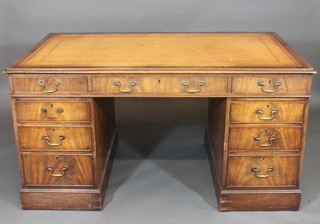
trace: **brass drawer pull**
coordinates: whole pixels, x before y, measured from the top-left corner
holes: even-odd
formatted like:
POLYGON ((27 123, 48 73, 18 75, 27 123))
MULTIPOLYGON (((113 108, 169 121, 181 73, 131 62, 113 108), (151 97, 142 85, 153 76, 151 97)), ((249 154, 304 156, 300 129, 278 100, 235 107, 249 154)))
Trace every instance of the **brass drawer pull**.
POLYGON ((273 109, 272 108, 271 115, 270 117, 262 117, 262 116, 264 113, 262 109, 258 108, 255 112, 257 115, 258 113, 258 118, 261 120, 272 120, 279 111, 277 108, 273 109))
POLYGON ((47 109, 45 108, 41 108, 41 113, 47 113, 47 109))
MULTIPOLYGON (((57 113, 63 113, 64 111, 64 109, 60 107, 57 109, 57 113)), ((46 108, 41 108, 41 113, 47 113, 48 112, 46 108)))
POLYGON ((118 87, 119 92, 124 93, 129 93, 134 91, 134 87, 137 85, 137 81, 133 81, 135 80, 131 81, 129 85, 130 89, 129 90, 125 90, 121 89, 121 82, 119 81, 115 81, 113 84, 118 87))
POLYGON ((254 141, 258 141, 258 145, 261 147, 268 147, 272 146, 274 140, 276 140, 276 135, 272 135, 269 139, 269 142, 271 143, 267 144, 261 144, 262 141, 259 135, 257 135, 253 137, 254 141))
POLYGON ((274 89, 272 90, 266 90, 265 87, 265 82, 263 81, 258 81, 258 86, 261 86, 261 91, 267 93, 273 93, 278 91, 279 90, 279 86, 280 86, 282 85, 280 81, 276 81, 274 85, 274 89))
POLYGON ((57 143, 52 143, 51 144, 49 135, 45 135, 41 138, 44 140, 46 140, 48 145, 51 146, 58 146, 62 145, 62 141, 66 139, 67 138, 63 135, 60 135, 59 138, 59 142, 57 143))
POLYGON ((184 80, 184 81, 181 82, 181 85, 184 86, 184 91, 190 93, 197 93, 201 91, 201 86, 202 88, 205 84, 205 81, 199 81, 197 84, 197 89, 193 90, 189 90, 188 87, 189 89, 189 84, 188 82, 184 80))
POLYGON ((45 89, 46 87, 45 82, 41 80, 38 82, 39 87, 40 85, 41 87, 43 92, 48 93, 53 93, 57 91, 58 91, 58 86, 62 85, 61 84, 61 82, 59 81, 55 82, 54 87, 54 89, 50 90, 45 89))
POLYGON ((254 167, 251 169, 251 172, 254 172, 256 177, 261 178, 265 178, 269 177, 270 173, 274 171, 274 168, 272 167, 268 167, 267 172, 266 174, 259 174, 259 172, 258 168, 254 167))
POLYGON ((50 175, 54 177, 61 177, 65 175, 65 171, 69 169, 67 168, 69 167, 65 166, 61 169, 61 173, 59 174, 54 174, 53 172, 53 168, 49 166, 48 165, 47 170, 50 171, 50 175))
POLYGON ((58 108, 57 109, 57 113, 63 113, 64 111, 64 109, 60 107, 58 108))

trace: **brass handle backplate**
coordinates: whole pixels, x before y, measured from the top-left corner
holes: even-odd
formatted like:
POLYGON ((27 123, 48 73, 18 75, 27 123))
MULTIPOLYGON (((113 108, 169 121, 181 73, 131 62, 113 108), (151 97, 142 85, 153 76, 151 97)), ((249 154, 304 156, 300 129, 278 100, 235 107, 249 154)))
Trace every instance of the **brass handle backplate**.
POLYGON ((279 90, 279 86, 283 85, 282 84, 280 81, 276 81, 274 85, 274 89, 270 90, 265 89, 265 82, 263 81, 259 81, 258 80, 257 85, 261 87, 261 91, 265 93, 274 93, 278 91, 279 90))
POLYGON ((38 83, 38 84, 41 88, 43 92, 48 93, 53 93, 57 91, 58 91, 58 86, 62 85, 61 84, 61 82, 59 81, 55 82, 54 87, 53 89, 46 89, 46 85, 44 81, 40 80, 38 83))
POLYGON ((257 135, 253 137, 254 141, 257 141, 259 146, 262 147, 268 147, 272 146, 274 140, 276 140, 276 135, 274 135, 270 136, 269 141, 269 143, 267 144, 261 144, 262 141, 260 136, 258 135, 257 135))
POLYGON ((191 90, 190 88, 189 90, 189 85, 188 81, 185 81, 185 80, 181 82, 181 85, 184 86, 184 91, 190 93, 197 93, 201 91, 201 86, 202 88, 205 84, 205 81, 199 81, 197 84, 197 89, 191 90))
POLYGON ((62 135, 60 135, 58 139, 59 139, 59 142, 57 143, 52 143, 51 144, 49 135, 44 135, 42 138, 42 139, 47 141, 47 144, 50 146, 58 146, 62 145, 62 141, 66 139, 66 136, 62 135))
POLYGON ((264 113, 265 112, 261 109, 260 108, 256 109, 255 113, 258 114, 258 118, 261 120, 272 120, 279 111, 277 108, 273 109, 272 108, 271 115, 272 116, 266 117, 262 117, 264 113))
POLYGON ((53 168, 49 166, 48 165, 47 170, 50 171, 50 175, 54 177, 61 177, 65 175, 65 171, 69 169, 67 168, 69 167, 65 166, 61 169, 61 173, 56 174, 54 173, 53 172, 53 168))
POLYGON ((129 87, 131 88, 127 89, 121 89, 121 82, 119 81, 115 81, 113 84, 118 87, 119 92, 124 93, 130 93, 134 91, 134 87, 137 85, 137 81, 134 81, 134 80, 130 82, 129 87))
POLYGON ((272 167, 268 167, 266 174, 259 174, 259 172, 258 168, 254 167, 252 169, 251 167, 251 172, 254 172, 255 176, 259 178, 266 178, 270 176, 270 173, 274 171, 274 168, 272 167))

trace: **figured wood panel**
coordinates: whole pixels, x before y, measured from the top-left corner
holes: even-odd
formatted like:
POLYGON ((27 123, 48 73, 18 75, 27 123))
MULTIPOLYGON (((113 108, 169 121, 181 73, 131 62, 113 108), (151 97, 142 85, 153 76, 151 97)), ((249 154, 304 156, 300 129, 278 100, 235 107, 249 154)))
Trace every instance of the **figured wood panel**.
POLYGON ((226 128, 228 131, 228 104, 227 99, 223 98, 210 98, 208 102, 208 123, 205 141, 209 160, 213 162, 212 173, 213 179, 218 181, 216 188, 220 188, 224 181, 225 177, 224 172, 225 174, 225 160, 226 154, 225 150, 226 134, 226 128))
POLYGON ((294 210, 299 210, 299 208, 301 197, 301 192, 296 190, 286 191, 280 190, 282 191, 260 191, 262 190, 256 191, 234 191, 234 189, 231 193, 227 191, 221 194, 219 207, 220 211, 271 211, 294 210))
POLYGON ((80 122, 90 122, 89 102, 85 102, 65 101, 62 102, 50 100, 51 101, 32 101, 25 100, 21 101, 15 101, 17 121, 22 122, 48 121, 61 122, 71 122, 75 121, 80 122))
POLYGON ((117 142, 116 132, 115 127, 115 119, 114 102, 114 98, 93 98, 92 103, 92 109, 94 120, 94 138, 96 150, 96 160, 95 167, 96 185, 100 187, 104 178, 110 178, 105 176, 106 173, 110 173, 111 166, 109 165, 106 166, 106 163, 112 164, 111 158, 114 153, 117 142))
POLYGON ((305 101, 288 102, 284 101, 280 101, 278 99, 267 100, 261 101, 258 100, 253 102, 251 101, 240 100, 238 101, 232 101, 231 106, 231 115, 230 122, 233 123, 303 123, 304 117, 305 105, 305 101))
POLYGON ((42 76, 39 75, 39 77, 30 77, 12 76, 12 88, 13 93, 17 94, 32 95, 57 95, 65 93, 72 95, 88 92, 88 87, 87 78, 79 76, 75 77, 64 77, 52 75, 48 75, 42 76), (44 83, 44 87, 40 85, 40 81, 44 83))
POLYGON ((20 63, 19 67, 124 67, 122 68, 131 67, 301 67, 301 65, 289 51, 280 43, 280 39, 274 33, 149 33, 105 34, 53 34, 38 48, 28 57, 20 63))
POLYGON ((155 76, 151 77, 141 75, 123 76, 118 75, 113 77, 105 77, 101 76, 92 78, 92 88, 94 93, 107 94, 116 94, 128 96, 133 95, 137 93, 155 93, 164 94, 168 93, 173 94, 184 94, 188 96, 193 95, 198 95, 214 93, 227 93, 227 77, 210 77, 198 75, 196 76, 185 76, 171 77, 155 76), (121 84, 121 86, 115 85, 115 82, 121 84), (203 85, 198 86, 199 83, 203 83, 203 85), (130 85, 135 82, 134 86, 130 85), (187 86, 183 85, 185 82, 187 86))
POLYGON ((308 78, 291 78, 287 77, 267 76, 260 77, 260 76, 255 77, 249 76, 244 77, 232 77, 232 93, 252 93, 262 95, 274 95, 287 93, 302 94, 307 94, 309 89, 308 82, 308 78), (278 89, 274 86, 278 82, 282 83, 278 88, 278 89), (263 82, 265 86, 260 86, 258 82, 263 82), (273 92, 265 92, 263 91, 275 91, 273 92))
POLYGON ((70 193, 70 191, 53 192, 49 190, 45 191, 33 191, 29 189, 23 189, 20 193, 21 203, 23 209, 40 209, 49 210, 47 209, 54 210, 103 210, 103 202, 101 198, 101 193, 94 193, 90 192, 86 189, 83 190, 77 189, 79 191, 70 193))
POLYGON ((39 154, 33 153, 22 153, 22 161, 23 163, 22 172, 24 172, 24 182, 25 186, 52 186, 50 187, 59 186, 79 186, 83 185, 88 186, 93 186, 92 159, 92 155, 71 155, 55 154, 57 155, 43 153, 39 154), (48 171, 47 167, 51 167, 53 169, 52 174, 57 174, 61 175, 63 167, 67 167, 67 170, 65 171, 63 176, 59 176, 57 177, 50 175, 50 171, 48 171))
POLYGON ((56 151, 65 150, 78 150, 91 151, 91 135, 89 127, 61 127, 57 126, 53 127, 29 127, 26 126, 22 127, 18 127, 19 140, 20 144, 21 150, 47 150, 51 151, 58 150, 56 151), (49 140, 43 138, 48 135, 49 140), (64 136, 64 139, 60 140, 60 136, 64 136), (62 144, 60 145, 48 145, 50 144, 62 144))
POLYGON ((297 179, 299 164, 299 156, 231 156, 228 160, 227 187, 245 187, 249 188, 258 187, 295 187, 297 184, 297 179), (252 168, 258 168, 258 175, 268 175, 267 169, 272 167, 274 171, 269 172, 269 176, 262 178, 256 177, 254 172, 252 172, 252 168))
POLYGON ((300 148, 302 129, 301 127, 237 127, 235 128, 230 128, 229 141, 229 149, 232 150, 299 150, 300 148), (261 140, 260 142, 254 139, 257 135, 261 140), (274 140, 269 139, 273 136, 275 136, 274 140), (266 147, 260 145, 268 145, 271 144, 271 145, 266 147))

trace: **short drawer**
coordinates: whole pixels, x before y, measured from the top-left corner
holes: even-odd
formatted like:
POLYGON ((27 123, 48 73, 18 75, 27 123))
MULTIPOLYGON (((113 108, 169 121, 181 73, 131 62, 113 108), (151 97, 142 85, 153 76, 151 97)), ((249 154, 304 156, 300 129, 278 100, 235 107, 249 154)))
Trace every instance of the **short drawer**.
POLYGON ((89 127, 57 127, 23 126, 19 126, 18 129, 19 138, 20 146, 21 150, 47 150, 51 151, 58 150, 56 151, 67 150, 74 150, 91 151, 91 136, 89 127))
POLYGON ((290 94, 309 94, 308 78, 302 78, 304 77, 299 78, 283 77, 266 76, 260 77, 232 77, 232 93, 243 93, 265 95, 290 94))
POLYGON ((287 150, 298 151, 300 148, 302 129, 299 125, 298 127, 231 127, 229 135, 229 149, 232 150, 287 150))
POLYGON ((287 187, 291 188, 296 187, 297 183, 298 174, 299 168, 299 156, 230 156, 228 159, 227 184, 228 187, 266 187, 264 188, 273 187, 287 187))
POLYGON ((15 103, 16 111, 16 117, 18 122, 38 122, 36 121, 45 122, 52 122, 50 121, 59 122, 89 122, 90 120, 89 106, 89 102, 71 101, 29 101, 25 100, 21 101, 17 100, 15 103))
POLYGON ((175 94, 169 96, 180 95, 186 95, 188 96, 193 94, 198 95, 205 95, 211 93, 227 93, 227 79, 218 77, 203 76, 191 77, 193 76, 165 77, 149 76, 144 77, 138 76, 140 77, 130 76, 123 77, 92 77, 92 88, 94 93, 121 95, 125 95, 127 96, 146 93, 153 94, 151 93, 164 94, 168 93, 170 94, 175 94))
POLYGON ((58 154, 34 153, 22 153, 22 170, 24 178, 24 186, 46 186, 50 187, 65 186, 84 187, 93 186, 94 184, 93 178, 92 155, 76 155, 68 154, 70 155, 58 154))
POLYGON ((231 102, 231 113, 230 122, 233 123, 303 123, 304 119, 305 107, 305 101, 289 101, 277 100, 253 101, 239 100, 235 100, 231 102))
POLYGON ((12 76, 12 88, 13 94, 20 95, 18 94, 29 95, 74 95, 82 93, 88 93, 88 83, 86 77, 74 77, 52 76, 26 77, 20 76, 12 76))

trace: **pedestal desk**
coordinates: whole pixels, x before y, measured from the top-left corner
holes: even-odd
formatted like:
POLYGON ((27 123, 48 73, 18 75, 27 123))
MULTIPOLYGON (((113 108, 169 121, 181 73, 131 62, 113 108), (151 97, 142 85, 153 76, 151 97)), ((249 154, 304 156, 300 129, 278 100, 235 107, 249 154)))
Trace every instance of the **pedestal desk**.
POLYGON ((4 71, 9 74, 16 141, 22 183, 21 196, 22 208, 30 209, 101 210, 116 148, 117 134, 114 117, 114 97, 193 97, 208 98, 208 123, 205 135, 205 143, 219 205, 220 211, 249 210, 298 210, 301 196, 299 186, 304 150, 312 76, 316 71, 296 53, 275 33, 136 33, 100 34, 50 34, 4 71))

